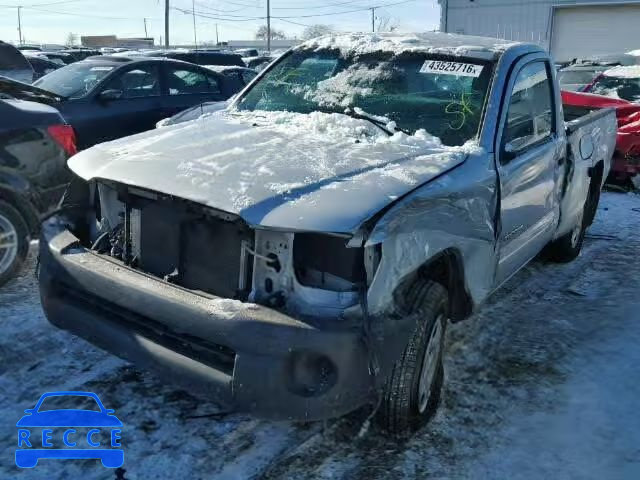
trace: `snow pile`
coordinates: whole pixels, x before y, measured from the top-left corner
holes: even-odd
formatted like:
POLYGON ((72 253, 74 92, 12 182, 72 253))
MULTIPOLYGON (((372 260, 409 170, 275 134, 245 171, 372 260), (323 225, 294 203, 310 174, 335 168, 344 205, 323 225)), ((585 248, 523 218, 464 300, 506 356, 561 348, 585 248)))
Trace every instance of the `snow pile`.
POLYGON ((376 86, 381 86, 393 78, 394 70, 390 63, 379 63, 373 69, 367 64, 357 63, 351 65, 330 78, 317 83, 315 89, 308 86, 304 96, 306 100, 317 102, 320 106, 337 105, 346 107, 353 104, 358 97, 368 97, 382 92, 377 91, 376 86))
POLYGON ((359 55, 383 51, 398 54, 405 52, 417 52, 447 54, 461 56, 466 55, 487 58, 492 58, 497 54, 518 43, 494 38, 459 35, 435 32, 425 32, 427 33, 405 34, 386 33, 372 34, 337 34, 320 37, 306 42, 296 48, 301 49, 339 49, 344 56, 353 55, 359 55))

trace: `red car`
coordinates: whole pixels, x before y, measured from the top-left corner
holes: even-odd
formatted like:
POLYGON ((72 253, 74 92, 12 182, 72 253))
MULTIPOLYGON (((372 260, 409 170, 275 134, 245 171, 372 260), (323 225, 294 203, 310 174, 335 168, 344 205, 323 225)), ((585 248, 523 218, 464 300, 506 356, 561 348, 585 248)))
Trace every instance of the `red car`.
POLYGON ((615 108, 618 122, 618 129, 616 150, 613 158, 610 179, 619 182, 626 182, 640 173, 640 104, 620 99, 587 93, 562 91, 562 98, 565 108, 572 106, 587 107, 608 107, 615 108))

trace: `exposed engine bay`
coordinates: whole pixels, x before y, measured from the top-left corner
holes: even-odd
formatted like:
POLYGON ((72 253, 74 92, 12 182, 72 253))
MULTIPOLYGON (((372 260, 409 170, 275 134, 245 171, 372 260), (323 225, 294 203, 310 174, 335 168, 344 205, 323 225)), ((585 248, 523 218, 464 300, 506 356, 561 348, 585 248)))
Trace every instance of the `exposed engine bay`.
POLYGON ((362 290, 371 281, 372 255, 365 259, 365 247, 347 247, 348 236, 303 232, 297 233, 251 228, 240 217, 174 197, 118 184, 102 182, 91 186, 95 224, 89 226, 87 246, 97 254, 110 256, 128 266, 187 289, 220 297, 254 302, 303 317, 337 317, 347 308, 358 303, 362 290))

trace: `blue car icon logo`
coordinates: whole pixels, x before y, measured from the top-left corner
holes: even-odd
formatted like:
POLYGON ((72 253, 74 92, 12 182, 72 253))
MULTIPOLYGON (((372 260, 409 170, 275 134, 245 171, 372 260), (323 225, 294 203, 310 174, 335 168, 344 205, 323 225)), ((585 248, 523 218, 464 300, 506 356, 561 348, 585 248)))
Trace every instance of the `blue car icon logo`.
POLYGON ((100 459, 104 467, 117 468, 124 464, 124 454, 120 443, 122 422, 114 415, 114 410, 105 408, 98 396, 91 392, 67 391, 65 392, 52 392, 43 394, 33 409, 25 409, 25 415, 17 422, 18 432, 18 448, 15 453, 15 464, 21 468, 34 468, 40 459, 100 459), (89 404, 92 408, 47 408, 47 405, 80 401, 84 404, 89 404))

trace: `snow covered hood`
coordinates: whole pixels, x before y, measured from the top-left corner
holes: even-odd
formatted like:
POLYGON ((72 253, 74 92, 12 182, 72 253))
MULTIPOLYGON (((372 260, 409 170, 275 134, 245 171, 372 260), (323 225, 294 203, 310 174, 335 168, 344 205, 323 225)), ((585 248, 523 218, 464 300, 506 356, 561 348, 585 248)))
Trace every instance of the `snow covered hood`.
POLYGON ((354 119, 340 114, 268 112, 241 113, 223 110, 206 118, 171 126, 96 146, 73 156, 68 165, 78 175, 87 180, 101 178, 169 194, 239 215, 249 224, 295 230, 351 233, 363 222, 397 198, 464 161, 467 155, 478 148, 474 142, 461 147, 446 147, 436 138, 421 130, 411 137, 401 132, 389 136, 367 121, 354 119))

